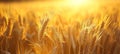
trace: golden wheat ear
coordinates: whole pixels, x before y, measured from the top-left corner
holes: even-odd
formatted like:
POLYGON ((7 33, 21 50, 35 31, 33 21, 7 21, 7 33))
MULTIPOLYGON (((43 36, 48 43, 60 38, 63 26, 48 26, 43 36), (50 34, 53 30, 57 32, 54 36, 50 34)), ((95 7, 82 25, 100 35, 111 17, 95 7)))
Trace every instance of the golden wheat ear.
POLYGON ((49 19, 47 18, 46 18, 43 23, 39 34, 40 38, 39 36, 40 41, 43 37, 43 35, 45 31, 45 29, 48 23, 49 19))
POLYGON ((0 19, 0 35, 4 35, 5 32, 7 28, 8 23, 8 19, 4 16, 1 16, 0 19))

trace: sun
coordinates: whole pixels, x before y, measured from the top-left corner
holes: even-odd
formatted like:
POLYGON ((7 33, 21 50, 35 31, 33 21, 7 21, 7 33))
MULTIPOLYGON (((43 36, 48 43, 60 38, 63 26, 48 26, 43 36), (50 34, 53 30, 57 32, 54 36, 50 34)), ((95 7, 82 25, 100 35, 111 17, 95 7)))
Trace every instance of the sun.
POLYGON ((66 0, 67 4, 68 2, 69 4, 74 6, 83 5, 89 4, 91 1, 89 0, 66 0))

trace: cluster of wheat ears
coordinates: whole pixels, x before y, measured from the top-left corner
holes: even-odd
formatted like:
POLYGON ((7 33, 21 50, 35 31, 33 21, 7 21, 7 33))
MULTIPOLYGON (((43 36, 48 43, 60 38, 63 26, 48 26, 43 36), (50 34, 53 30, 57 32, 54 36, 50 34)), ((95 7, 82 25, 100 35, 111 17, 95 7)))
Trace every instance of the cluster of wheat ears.
POLYGON ((8 11, 5 9, 0 8, 0 54, 120 54, 120 26, 119 22, 120 18, 119 13, 120 12, 119 9, 115 8, 108 10, 111 8, 107 8, 109 9, 103 7, 98 13, 92 14, 87 14, 84 17, 80 15, 80 12, 76 14, 72 17, 68 19, 61 15, 57 15, 57 14, 52 18, 50 17, 46 14, 42 16, 38 17, 39 16, 35 16, 36 14, 31 12, 27 13, 24 16, 19 14, 19 12, 12 11, 8 11))

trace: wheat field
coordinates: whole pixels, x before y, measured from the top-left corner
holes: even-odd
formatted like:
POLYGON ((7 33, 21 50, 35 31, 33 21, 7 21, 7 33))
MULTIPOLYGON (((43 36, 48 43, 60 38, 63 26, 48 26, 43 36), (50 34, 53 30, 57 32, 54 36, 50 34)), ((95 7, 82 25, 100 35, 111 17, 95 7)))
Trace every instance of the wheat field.
POLYGON ((113 3, 115 2, 106 4, 105 3, 99 4, 94 4, 77 7, 70 7, 66 5, 67 6, 62 7, 62 5, 54 6, 56 5, 52 3, 52 5, 50 6, 45 4, 38 8, 37 4, 32 5, 28 4, 21 4, 19 5, 15 3, 9 4, 0 3, 0 54, 120 54, 120 12, 120 8, 119 7, 120 3, 113 3))

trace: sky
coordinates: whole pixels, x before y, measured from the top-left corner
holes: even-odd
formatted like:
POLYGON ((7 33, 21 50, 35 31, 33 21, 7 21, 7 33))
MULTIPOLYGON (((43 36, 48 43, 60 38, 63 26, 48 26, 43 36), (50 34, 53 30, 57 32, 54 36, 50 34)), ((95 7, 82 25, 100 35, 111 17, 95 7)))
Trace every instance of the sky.
MULTIPOLYGON (((42 1, 40 2, 44 1, 46 2, 47 1, 66 1, 64 0, 0 0, 0 2, 22 2, 35 1, 42 1)), ((114 1, 112 2, 119 1, 120 3, 120 0, 92 0, 95 1, 114 1)), ((73 0, 75 1, 77 0, 73 0)))

